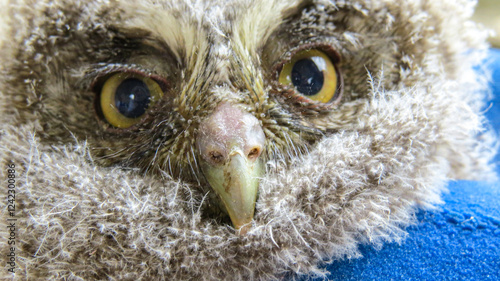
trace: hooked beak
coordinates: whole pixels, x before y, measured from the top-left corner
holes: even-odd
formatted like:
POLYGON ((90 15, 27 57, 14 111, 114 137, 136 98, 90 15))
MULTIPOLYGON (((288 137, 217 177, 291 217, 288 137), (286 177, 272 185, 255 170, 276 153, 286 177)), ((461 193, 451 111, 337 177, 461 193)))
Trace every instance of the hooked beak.
POLYGON ((201 156, 200 165, 205 178, 221 200, 223 206, 229 215, 234 226, 243 235, 250 229, 254 214, 259 185, 259 179, 264 175, 264 166, 260 156, 263 150, 265 142, 265 136, 258 120, 252 115, 231 104, 223 103, 216 108, 215 112, 201 123, 199 133, 196 140, 199 152, 201 156))

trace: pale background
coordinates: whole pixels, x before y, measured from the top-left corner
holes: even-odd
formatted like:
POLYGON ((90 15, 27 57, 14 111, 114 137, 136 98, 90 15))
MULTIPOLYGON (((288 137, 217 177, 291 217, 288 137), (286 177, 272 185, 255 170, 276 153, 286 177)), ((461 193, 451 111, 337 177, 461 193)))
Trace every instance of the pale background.
POLYGON ((480 0, 474 16, 474 20, 478 21, 494 31, 497 35, 493 35, 490 39, 490 43, 494 46, 492 47, 500 48, 500 0, 480 0))

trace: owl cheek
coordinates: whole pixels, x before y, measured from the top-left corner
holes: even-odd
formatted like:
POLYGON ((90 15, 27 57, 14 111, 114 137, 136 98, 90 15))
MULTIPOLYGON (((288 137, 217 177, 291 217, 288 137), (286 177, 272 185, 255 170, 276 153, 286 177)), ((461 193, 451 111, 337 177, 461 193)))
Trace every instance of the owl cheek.
POLYGON ((259 184, 259 180, 264 174, 264 165, 260 156, 265 144, 265 135, 257 119, 252 115, 227 102, 218 106, 214 112, 203 121, 200 125, 196 141, 202 171, 209 184, 219 197, 235 228, 239 230, 240 234, 245 234, 248 230, 253 219, 259 184))

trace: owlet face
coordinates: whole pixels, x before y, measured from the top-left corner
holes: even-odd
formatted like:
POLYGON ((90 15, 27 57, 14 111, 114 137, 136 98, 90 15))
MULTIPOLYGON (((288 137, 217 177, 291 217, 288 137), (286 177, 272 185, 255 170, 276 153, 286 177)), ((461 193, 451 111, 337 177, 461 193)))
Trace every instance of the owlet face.
MULTIPOLYGON (((480 85, 472 67, 477 58, 468 48, 482 47, 483 38, 470 23, 464 24, 469 6, 441 1, 357 1, 85 1, 22 2, 12 9, 5 49, 2 100, 5 138, 1 148, 12 152, 1 161, 13 158, 31 179, 44 178, 43 188, 27 180, 22 186, 24 210, 32 215, 23 222, 32 239, 24 241, 26 257, 42 257, 35 276, 96 278, 133 276, 189 279, 238 278, 270 279, 290 270, 302 274, 314 270, 319 259, 356 255, 357 243, 399 239, 417 206, 435 203, 447 176, 469 177, 472 172, 487 167, 484 147, 475 135, 481 125, 480 85), (72 260, 81 259, 93 269, 72 270, 72 260), (19 142, 16 149, 6 139, 26 140, 30 134, 31 143, 19 142), (33 151, 29 159, 18 150, 33 151), (44 230, 51 239, 41 241, 44 230), (59 211, 46 213, 48 205, 59 211), (46 223, 34 223, 39 215, 46 223), (73 246, 62 246, 68 238, 73 246), (142 260, 147 266, 131 261, 142 260)), ((39 262, 34 260, 23 264, 27 269, 39 262)))
POLYGON ((311 15, 317 8, 313 5, 293 3, 274 3, 263 21, 255 22, 256 16, 266 10, 264 3, 230 3, 228 8, 209 8, 214 3, 206 3, 196 9, 213 9, 202 15, 190 12, 193 8, 185 4, 146 5, 139 10, 144 16, 126 12, 139 8, 134 4, 123 3, 118 7, 98 6, 111 14, 97 21, 89 21, 75 33, 55 28, 54 32, 69 32, 67 42, 54 42, 54 50, 37 54, 54 62, 46 65, 35 63, 30 69, 53 65, 59 69, 47 77, 41 77, 36 89, 55 89, 43 102, 45 108, 39 113, 45 127, 41 133, 43 140, 72 142, 74 137, 86 140, 93 158, 99 166, 115 165, 137 168, 147 176, 167 175, 193 184, 193 188, 210 192, 210 201, 228 214, 236 230, 252 222, 261 178, 266 176, 266 163, 282 161, 286 164, 293 158, 300 157, 324 136, 356 123, 354 116, 361 104, 353 99, 353 93, 365 91, 366 83, 354 83, 355 78, 344 74, 349 68, 342 59, 343 47, 334 35, 347 27, 323 29, 311 39, 310 31, 331 16, 327 13, 311 15), (350 94, 343 97, 344 82, 350 94), (88 52, 75 60, 75 53, 88 52))

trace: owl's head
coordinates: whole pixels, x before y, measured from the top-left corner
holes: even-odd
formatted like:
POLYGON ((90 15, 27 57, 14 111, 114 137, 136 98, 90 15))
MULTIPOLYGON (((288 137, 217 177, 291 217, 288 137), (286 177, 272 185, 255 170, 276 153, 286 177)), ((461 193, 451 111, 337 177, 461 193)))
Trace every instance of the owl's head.
MULTIPOLYGON (((2 103, 6 135, 20 139, 33 132, 31 143, 19 144, 25 152, 35 147, 42 157, 24 158, 14 151, 8 155, 26 167, 26 172, 54 170, 44 192, 26 181, 24 193, 35 192, 47 200, 23 199, 33 218, 45 206, 60 208, 63 199, 49 193, 53 190, 73 198, 79 208, 53 217, 64 228, 77 227, 78 241, 112 234, 115 244, 104 239, 96 244, 122 250, 123 259, 109 253, 84 258, 96 269, 78 276, 125 276, 133 270, 126 258, 146 259, 151 268, 138 270, 148 276, 200 277, 209 272, 205 278, 226 277, 229 271, 240 277, 266 278, 290 269, 299 273, 314 270, 317 260, 356 254, 357 243, 399 239, 403 232, 400 227, 409 224, 414 208, 438 202, 444 180, 448 177, 472 178, 487 170, 490 151, 477 135, 482 128, 482 86, 472 67, 480 59, 485 35, 465 20, 470 16, 471 1, 339 1, 73 1, 21 2, 11 10, 9 39, 4 42, 2 103), (67 216, 82 218, 79 222, 60 218, 67 216), (140 201, 144 209, 131 207, 140 201)), ((59 249, 69 255, 52 255, 49 250, 43 260, 60 259, 58 272, 67 272, 72 260, 86 247, 82 245, 59 249)), ((40 226, 27 219, 26 226, 35 239, 26 242, 26 254, 43 245, 40 226)), ((65 239, 53 231, 53 244, 65 239)), ((2 149, 17 150, 3 141, 2 149)))

